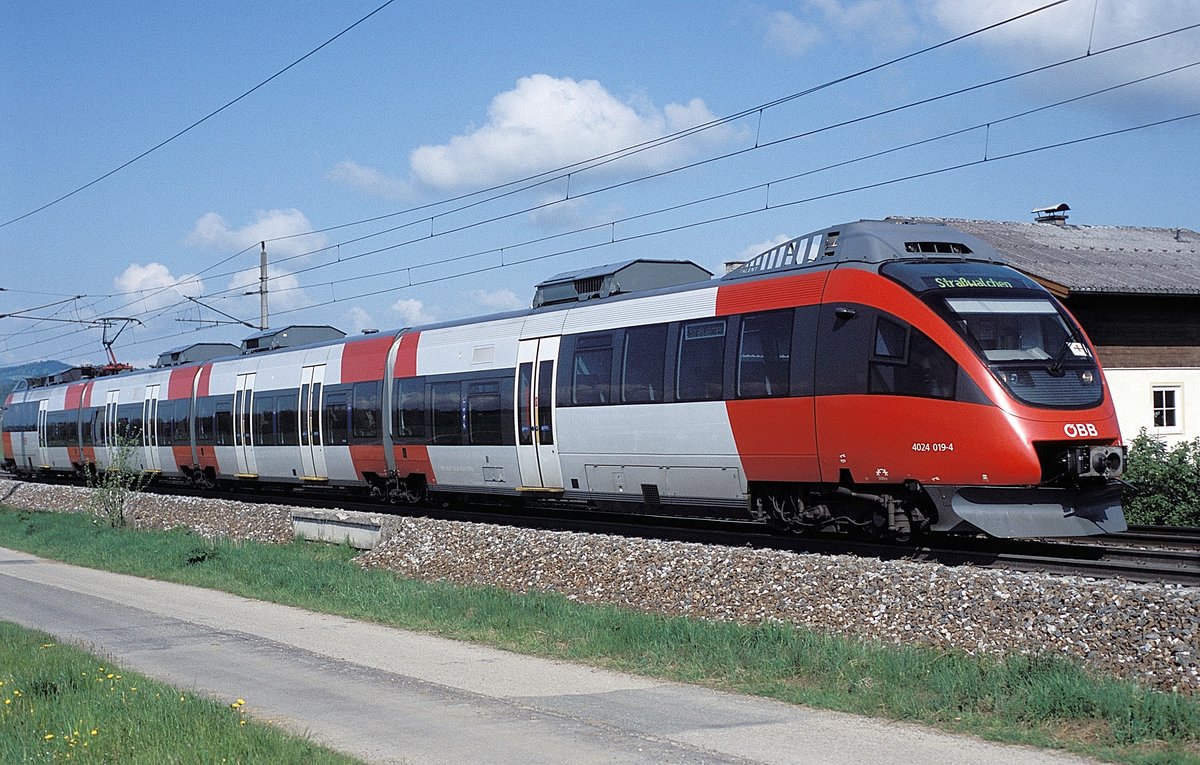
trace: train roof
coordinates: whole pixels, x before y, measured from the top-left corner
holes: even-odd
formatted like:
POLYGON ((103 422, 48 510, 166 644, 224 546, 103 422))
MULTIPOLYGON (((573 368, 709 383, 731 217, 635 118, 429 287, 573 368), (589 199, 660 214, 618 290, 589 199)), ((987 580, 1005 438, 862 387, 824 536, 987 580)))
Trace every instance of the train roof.
POLYGON ((780 244, 760 254, 723 276, 722 280, 734 280, 773 272, 815 268, 850 262, 878 264, 894 260, 935 259, 971 260, 1006 265, 1006 261, 995 248, 977 237, 945 224, 899 221, 860 220, 819 230, 780 244))

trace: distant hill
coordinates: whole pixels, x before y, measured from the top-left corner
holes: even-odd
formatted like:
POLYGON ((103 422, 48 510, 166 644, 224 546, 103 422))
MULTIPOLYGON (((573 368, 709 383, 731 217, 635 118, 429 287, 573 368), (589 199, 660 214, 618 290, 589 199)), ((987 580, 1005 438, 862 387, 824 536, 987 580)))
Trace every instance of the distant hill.
POLYGON ((4 367, 0 367, 0 405, 20 380, 30 377, 37 377, 50 375, 68 369, 70 365, 57 361, 48 360, 4 367))

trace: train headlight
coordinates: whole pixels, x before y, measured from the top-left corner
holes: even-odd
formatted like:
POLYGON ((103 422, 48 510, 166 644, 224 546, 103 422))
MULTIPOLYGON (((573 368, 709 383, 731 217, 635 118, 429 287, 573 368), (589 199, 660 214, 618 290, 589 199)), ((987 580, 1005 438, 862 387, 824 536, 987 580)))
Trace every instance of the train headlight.
POLYGON ((1095 379, 1094 373, 1089 370, 1081 372, 1080 377, 1081 381, 1085 384, 1092 384, 1095 379))

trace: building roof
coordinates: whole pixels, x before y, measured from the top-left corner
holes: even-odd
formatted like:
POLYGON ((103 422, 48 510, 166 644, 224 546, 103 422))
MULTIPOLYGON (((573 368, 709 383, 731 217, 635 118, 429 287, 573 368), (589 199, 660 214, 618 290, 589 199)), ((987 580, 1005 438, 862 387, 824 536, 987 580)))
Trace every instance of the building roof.
POLYGON ((1140 295, 1150 294, 1200 295, 1200 233, 1186 228, 1158 228, 1123 226, 1092 226, 939 218, 889 218, 889 220, 945 224, 975 236, 991 244, 1011 266, 1033 277, 1062 297, 1077 293, 1140 295))

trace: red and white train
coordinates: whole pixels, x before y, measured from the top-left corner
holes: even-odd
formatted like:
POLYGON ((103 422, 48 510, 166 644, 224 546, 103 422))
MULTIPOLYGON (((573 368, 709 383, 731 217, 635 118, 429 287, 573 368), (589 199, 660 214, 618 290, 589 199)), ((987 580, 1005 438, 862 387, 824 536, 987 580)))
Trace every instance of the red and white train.
POLYGON ((1094 349, 1067 311, 1041 285, 1006 266, 989 244, 947 226, 858 220, 781 244, 719 279, 688 261, 635 261, 556 277, 539 286, 533 308, 480 318, 254 352, 287 333, 263 334, 237 352, 192 363, 20 388, 7 399, 3 435, 7 468, 21 475, 80 473, 109 466, 123 443, 138 469, 205 487, 242 483, 361 489, 396 500, 482 496, 644 512, 756 519, 790 530, 858 526, 901 536, 923 531, 1019 536, 1072 536, 1125 530, 1119 480, 1126 459, 1114 410, 1094 349))

